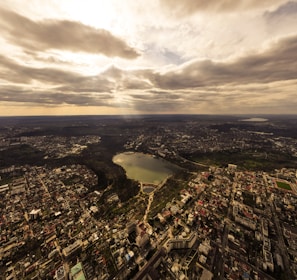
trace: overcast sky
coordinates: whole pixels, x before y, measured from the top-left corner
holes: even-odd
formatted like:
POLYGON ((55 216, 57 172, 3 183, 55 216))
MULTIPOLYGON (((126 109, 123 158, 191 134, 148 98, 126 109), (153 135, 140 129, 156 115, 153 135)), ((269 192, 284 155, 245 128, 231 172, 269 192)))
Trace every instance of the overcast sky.
POLYGON ((186 114, 297 114, 297 1, 266 0, 110 0, 6 0, 0 5, 0 115, 49 115, 120 114, 169 114, 173 113, 186 114))

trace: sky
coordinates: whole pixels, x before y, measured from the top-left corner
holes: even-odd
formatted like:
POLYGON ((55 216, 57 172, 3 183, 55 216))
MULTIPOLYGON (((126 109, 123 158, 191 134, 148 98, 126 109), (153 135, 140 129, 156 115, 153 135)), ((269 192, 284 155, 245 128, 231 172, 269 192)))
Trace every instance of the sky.
POLYGON ((6 0, 0 5, 0 116, 54 115, 159 114, 297 114, 297 1, 269 0, 148 0, 6 0))

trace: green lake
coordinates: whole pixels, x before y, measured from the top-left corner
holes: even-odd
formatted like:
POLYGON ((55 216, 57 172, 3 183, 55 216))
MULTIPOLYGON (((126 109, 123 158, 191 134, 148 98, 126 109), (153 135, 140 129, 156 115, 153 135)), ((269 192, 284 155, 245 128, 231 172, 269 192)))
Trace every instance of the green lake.
POLYGON ((178 170, 178 167, 162 159, 153 157, 152 155, 140 153, 129 152, 125 152, 115 155, 113 158, 113 162, 123 167, 126 172, 128 178, 136 180, 143 183, 152 184, 158 184, 178 170))

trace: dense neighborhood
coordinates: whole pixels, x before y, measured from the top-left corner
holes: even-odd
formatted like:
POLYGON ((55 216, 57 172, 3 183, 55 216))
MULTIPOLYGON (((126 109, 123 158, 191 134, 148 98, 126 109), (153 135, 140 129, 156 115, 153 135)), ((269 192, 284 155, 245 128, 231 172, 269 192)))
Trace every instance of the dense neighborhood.
MULTIPOLYGON (((296 139, 276 136, 267 132, 259 133, 233 130, 229 133, 214 131, 208 132, 202 126, 199 133, 205 133, 205 137, 197 138, 190 134, 194 126, 192 122, 181 128, 165 128, 162 124, 158 129, 167 133, 148 134, 143 126, 127 135, 122 150, 144 152, 180 164, 183 170, 180 174, 173 175, 161 184, 152 186, 149 192, 145 192, 140 181, 138 194, 124 201, 111 183, 103 188, 97 186, 101 176, 84 164, 57 165, 47 164, 42 165, 24 164, 3 167, 0 171, 1 214, 0 219, 0 261, 1 279, 280 279, 297 279, 297 217, 296 213, 297 193, 297 169, 289 167, 277 168, 270 170, 249 170, 231 161, 222 166, 205 162, 195 162, 193 158, 185 158, 190 149, 194 150, 194 145, 206 151, 219 149, 231 138, 229 150, 241 143, 242 147, 261 149, 267 145, 281 152, 296 153, 296 139), (228 137, 221 137, 225 133, 228 137)), ((91 145, 102 145, 100 135, 73 136, 65 139, 60 136, 17 136, 6 130, 2 135, 1 146, 3 151, 14 146, 26 144, 44 152, 45 159, 79 154, 91 145)))

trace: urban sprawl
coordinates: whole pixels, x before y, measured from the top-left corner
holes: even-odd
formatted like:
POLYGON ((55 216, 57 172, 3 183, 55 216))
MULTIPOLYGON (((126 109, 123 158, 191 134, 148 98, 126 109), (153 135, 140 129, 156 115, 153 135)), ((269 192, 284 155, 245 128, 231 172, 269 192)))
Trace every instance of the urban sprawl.
MULTIPOLYGON (((0 279, 183 279, 297 279, 297 170, 293 168, 282 168, 267 172, 261 171, 242 170, 240 166, 231 162, 224 167, 211 165, 203 169, 191 170, 190 176, 181 183, 182 187, 174 197, 164 201, 162 208, 158 208, 159 196, 164 188, 170 188, 170 179, 164 182, 147 193, 140 189, 139 194, 126 202, 122 202, 116 192, 109 192, 108 197, 103 194, 113 188, 97 189, 98 176, 84 165, 77 164, 56 166, 14 165, 0 170, 0 203, 1 207, 0 224, 0 279), (102 215, 101 210, 105 206, 114 209, 115 215, 102 215)), ((100 144, 100 136, 73 137, 68 139, 54 136, 48 137, 2 138, 1 150, 25 142, 47 150, 47 157, 60 157, 71 154, 78 154, 90 144, 95 143, 100 144)), ((154 139, 145 140, 145 136, 142 134, 128 140, 124 149, 136 151, 147 140, 147 152, 165 158, 177 157, 177 151, 173 152, 160 135, 154 135, 154 139)), ((271 135, 250 133, 250 138, 269 137, 269 141, 281 149, 296 149, 296 141, 290 146, 286 146, 284 138, 273 139, 271 135)), ((175 138, 188 149, 196 142, 190 135, 182 135, 175 138)), ((240 144, 245 145, 242 134, 240 144)))

